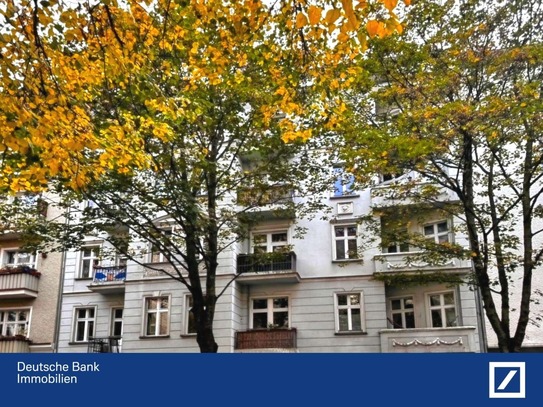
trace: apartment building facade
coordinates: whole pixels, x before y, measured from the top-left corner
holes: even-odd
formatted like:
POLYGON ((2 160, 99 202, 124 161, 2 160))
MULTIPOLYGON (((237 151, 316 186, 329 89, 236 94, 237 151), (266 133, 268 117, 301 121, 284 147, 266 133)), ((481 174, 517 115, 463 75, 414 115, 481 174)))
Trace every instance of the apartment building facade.
MULTIPOLYGON (((14 221, 15 213, 11 218, 7 217, 1 226, 0 241, 0 353, 50 353, 56 351, 56 332, 58 309, 60 302, 60 290, 63 254, 54 252, 50 253, 46 252, 33 253, 23 248, 24 241, 20 230, 14 221)), ((58 209, 53 206, 48 206, 45 200, 39 200, 33 194, 20 194, 10 200, 17 199, 21 200, 32 209, 39 205, 39 213, 35 215, 52 219, 60 215, 58 209)))
MULTIPOLYGON (((458 259, 433 264, 416 260, 418 252, 414 248, 391 244, 383 246, 378 231, 360 221, 378 207, 391 209, 410 203, 388 201, 381 192, 388 185, 385 181, 363 191, 351 191, 349 179, 337 182, 331 193, 322 198, 331 211, 327 216, 315 216, 310 220, 283 213, 279 216, 270 205, 258 208, 261 221, 248 232, 248 237, 221 253, 217 275, 217 292, 222 292, 217 304, 214 325, 215 338, 222 352, 484 352, 483 322, 477 292, 465 285, 430 282, 423 284, 397 284, 386 276, 439 272, 445 275, 467 275, 472 269, 469 261, 458 259), (295 232, 296 227, 306 228, 306 233, 300 238, 295 232)), ((190 311, 191 297, 186 287, 158 270, 169 267, 160 253, 151 250, 140 259, 140 264, 113 255, 103 256, 110 249, 99 239, 88 239, 81 251, 65 252, 63 289, 59 323, 58 352, 199 352, 190 311)), ((445 216, 439 210, 416 209, 409 227, 413 232, 439 243, 448 242, 467 244, 454 226, 458 219, 445 216)), ((373 221, 380 224, 386 210, 373 215, 373 221)), ((443 204, 455 198, 444 193, 443 204)), ((140 249, 146 242, 130 243, 140 249)))

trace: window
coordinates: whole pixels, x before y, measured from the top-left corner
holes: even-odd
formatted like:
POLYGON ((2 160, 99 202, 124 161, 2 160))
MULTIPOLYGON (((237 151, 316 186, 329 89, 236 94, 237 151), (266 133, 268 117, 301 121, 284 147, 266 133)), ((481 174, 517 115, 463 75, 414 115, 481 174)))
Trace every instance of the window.
POLYGON ((123 333, 123 308, 112 308, 111 324, 110 335, 116 337, 121 337, 123 333))
POLYGON ((425 225, 424 228, 424 235, 428 240, 432 240, 436 243, 444 243, 449 242, 449 229, 447 220, 425 225))
POLYGON ((264 329, 272 327, 275 328, 289 328, 289 301, 288 297, 277 297, 275 298, 263 298, 253 299, 251 303, 251 329, 264 329))
POLYGON ((193 304, 193 300, 191 295, 185 295, 185 309, 184 330, 185 334, 196 334, 197 332, 194 314, 193 314, 192 310, 193 304))
POLYGON ((286 230, 281 231, 267 232, 256 232, 252 233, 252 249, 253 253, 262 253, 273 252, 286 251, 288 246, 288 234, 286 230))
POLYGON ((341 294, 336 294, 335 298, 336 318, 336 332, 340 333, 343 332, 363 332, 365 329, 365 323, 363 315, 363 298, 362 293, 343 293, 341 294))
POLYGON ((144 336, 164 336, 169 334, 169 298, 165 296, 160 297, 153 297, 145 298, 145 309, 144 336))
POLYGON ((11 337, 18 335, 28 336, 28 331, 30 319, 30 309, 13 309, 11 310, 0 310, 0 336, 11 337))
POLYGON ((346 173, 344 169, 340 167, 334 167, 334 184, 333 197, 339 197, 353 195, 354 181, 354 175, 346 173))
POLYGON ((391 313, 391 322, 394 329, 415 328, 414 304, 412 297, 405 297, 403 298, 391 299, 390 303, 391 313))
POLYGON ((334 256, 335 260, 358 259, 357 246, 357 225, 343 225, 341 226, 334 226, 334 256))
POLYGON ((452 327, 457 326, 457 318, 454 291, 449 291, 448 292, 428 294, 429 308, 432 327, 452 327))
POLYGON ((84 308, 75 308, 74 313, 74 342, 87 342, 91 337, 95 336, 95 325, 96 307, 86 307, 84 308))
POLYGON ((79 278, 91 278, 93 271, 93 267, 99 265, 100 255, 100 246, 96 245, 97 246, 88 246, 83 248, 81 252, 80 265, 79 274, 79 278))
POLYGON ((36 259, 35 254, 28 253, 17 249, 12 249, 8 250, 5 250, 3 254, 2 261, 3 265, 11 267, 26 266, 35 267, 36 259))

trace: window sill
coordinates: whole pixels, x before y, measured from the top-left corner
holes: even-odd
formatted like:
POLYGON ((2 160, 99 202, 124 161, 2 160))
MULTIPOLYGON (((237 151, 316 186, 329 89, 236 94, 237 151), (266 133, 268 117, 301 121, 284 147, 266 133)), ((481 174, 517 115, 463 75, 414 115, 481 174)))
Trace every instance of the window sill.
POLYGON ((337 260, 332 260, 332 263, 335 264, 353 263, 361 263, 364 261, 361 259, 335 259, 337 260))
POLYGON ((166 339, 170 338, 170 337, 169 333, 168 335, 154 336, 139 336, 139 339, 166 339))
POLYGON ((367 335, 367 332, 363 331, 345 331, 343 332, 335 332, 335 336, 354 336, 367 335))
POLYGON ((332 200, 350 199, 354 198, 358 198, 361 196, 358 194, 345 194, 347 195, 335 196, 330 196, 329 199, 332 200))
POLYGON ((91 277, 77 277, 73 280, 77 281, 81 281, 92 280, 94 279, 91 277))
POLYGON ((191 334, 181 334, 180 337, 183 338, 196 338, 197 336, 196 332, 191 334))

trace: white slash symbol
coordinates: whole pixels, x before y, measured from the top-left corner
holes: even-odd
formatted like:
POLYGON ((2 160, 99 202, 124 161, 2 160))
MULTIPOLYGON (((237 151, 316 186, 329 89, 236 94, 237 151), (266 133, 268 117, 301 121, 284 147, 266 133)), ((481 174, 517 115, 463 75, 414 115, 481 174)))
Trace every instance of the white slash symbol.
POLYGON ((504 390, 515 375, 518 372, 515 370, 511 370, 503 380, 497 389, 500 390, 504 390))

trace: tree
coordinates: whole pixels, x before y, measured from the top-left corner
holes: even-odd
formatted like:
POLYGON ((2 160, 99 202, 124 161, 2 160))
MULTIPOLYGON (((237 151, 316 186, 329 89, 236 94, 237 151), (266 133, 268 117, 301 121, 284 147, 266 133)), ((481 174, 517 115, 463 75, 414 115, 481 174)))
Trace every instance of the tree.
POLYGON ((149 167, 140 129, 150 129, 157 138, 168 137, 173 130, 159 118, 150 115, 140 124, 137 111, 114 112, 110 102, 117 96, 145 99, 147 90, 155 93, 146 109, 190 122, 198 120, 202 109, 191 94, 201 86, 208 87, 230 85, 248 86, 247 65, 265 72, 274 87, 260 112, 266 121, 280 111, 285 115, 280 124, 284 140, 309 137, 311 129, 298 120, 309 106, 313 115, 333 118, 335 103, 328 90, 349 85, 349 75, 342 73, 347 62, 364 52, 368 32, 382 36, 402 28, 393 10, 398 6, 396 0, 355 3, 351 0, 306 2, 293 0, 276 2, 215 0, 211 1, 195 0, 104 0, 73 2, 58 0, 9 0, 0 9, 1 94, 0 129, 3 135, 0 187, 3 191, 37 190, 45 188, 51 178, 64 178, 66 186, 73 189, 93 181, 112 169, 123 173, 149 167), (140 81, 154 70, 162 70, 161 85, 182 78, 183 93, 173 97, 151 82, 139 90, 132 85, 135 77, 140 81), (294 91, 303 80, 320 96, 310 105, 302 104, 294 91), (95 112, 98 99, 104 101, 102 109, 108 109, 108 121, 95 112))
MULTIPOLYGON (((142 254, 129 245, 134 239, 145 242, 146 249, 159 253, 171 264, 158 270, 185 284, 192 294, 198 344, 202 352, 217 352, 213 331, 214 310, 218 296, 215 277, 220 253, 242 237, 249 224, 258 218, 243 215, 258 206, 283 200, 295 188, 299 197, 318 192, 323 166, 312 159, 312 148, 321 148, 319 133, 334 126, 343 112, 334 91, 349 85, 351 62, 363 52, 367 34, 382 36, 402 28, 393 12, 397 1, 369 3, 285 1, 274 2, 214 0, 104 1, 10 0, 0 7, 1 94, 0 99, 1 162, 0 192, 54 194, 67 210, 67 223, 47 223, 39 216, 19 224, 34 247, 77 248, 87 234, 108 240, 117 252, 143 264, 142 254), (78 202, 94 202, 80 213, 78 202)), ((280 208, 297 211, 298 217, 311 208, 306 198, 303 207, 290 201, 280 208)), ((14 220, 13 213, 27 210, 16 202, 5 206, 1 214, 14 220)))
MULTIPOLYGON (((540 271, 543 255, 540 237, 541 233, 543 178, 542 130, 543 40, 540 28, 543 18, 543 11, 539 2, 528 0, 485 2, 477 0, 461 1, 419 1, 409 10, 404 35, 372 40, 363 67, 368 75, 357 80, 351 91, 344 96, 353 123, 350 128, 343 128, 349 150, 344 153, 357 170, 361 182, 368 182, 371 174, 415 174, 413 178, 399 177, 388 190, 400 199, 409 199, 462 217, 469 243, 467 251, 456 245, 438 244, 427 248, 430 255, 462 256, 473 259, 473 282, 480 290, 486 316, 498 340, 499 351, 516 353, 521 349, 529 322, 541 321, 541 315, 532 311, 531 306, 538 303, 541 292, 532 282, 533 274, 540 271), (437 196, 445 190, 457 198, 450 205, 442 206, 437 196), (512 293, 519 281, 519 303, 513 303, 512 293), (518 315, 516 327, 512 315, 518 315), (376 118, 374 105, 380 113, 376 118)), ((417 236, 403 236, 407 240, 416 240, 417 236)))

